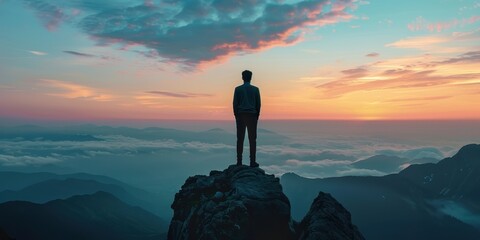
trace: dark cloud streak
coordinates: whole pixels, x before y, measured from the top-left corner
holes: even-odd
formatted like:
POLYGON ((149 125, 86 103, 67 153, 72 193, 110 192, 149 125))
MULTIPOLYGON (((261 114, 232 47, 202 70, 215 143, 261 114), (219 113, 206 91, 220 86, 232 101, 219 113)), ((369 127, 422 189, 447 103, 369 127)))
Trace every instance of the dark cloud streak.
POLYGON ((174 92, 160 91, 147 91, 146 93, 152 94, 165 96, 169 97, 182 98, 189 98, 206 97, 210 97, 214 95, 209 94, 192 93, 184 92, 178 93, 174 92))
POLYGON ((462 54, 455 58, 451 58, 444 61, 438 62, 437 63, 441 64, 445 64, 464 63, 479 63, 480 61, 480 51, 471 51, 473 52, 469 52, 462 54))
POLYGON ((101 55, 97 55, 86 53, 85 53, 74 51, 72 51, 66 50, 62 52, 79 57, 94 58, 99 58, 105 60, 110 60, 113 58, 106 56, 101 55))

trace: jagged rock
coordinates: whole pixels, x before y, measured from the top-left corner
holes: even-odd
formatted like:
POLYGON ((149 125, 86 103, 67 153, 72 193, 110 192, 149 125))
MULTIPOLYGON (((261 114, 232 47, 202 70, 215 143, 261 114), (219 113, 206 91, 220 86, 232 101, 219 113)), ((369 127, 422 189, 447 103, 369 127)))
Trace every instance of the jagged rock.
POLYGON ((231 166, 223 172, 217 171, 212 171, 209 176, 196 176, 188 178, 179 193, 177 193, 173 204, 174 214, 169 230, 168 239, 183 240, 190 240, 243 239, 277 239, 281 240, 293 239, 294 233, 290 216, 290 204, 288 198, 283 194, 279 179, 271 175, 266 175, 264 171, 259 168, 252 168, 245 166, 231 166))
POLYGON ((223 171, 212 171, 209 176, 199 176, 189 177, 176 195, 172 207, 174 211, 174 215, 170 224, 168 235, 168 240, 295 240, 301 235, 302 239, 320 239, 315 236, 324 236, 328 239, 349 240, 362 240, 362 236, 351 223, 350 214, 329 195, 320 195, 316 200, 309 213, 300 226, 292 220, 290 210, 290 202, 283 192, 278 178, 267 174, 262 169, 243 166, 232 166, 223 171))
POLYGON ((0 227, 0 240, 12 240, 12 238, 10 238, 6 232, 0 227))
POLYGON ((301 223, 299 229, 301 231, 299 240, 319 240, 317 239, 326 240, 364 240, 364 238, 357 228, 357 227, 352 224, 351 220, 351 216, 349 212, 329 194, 320 192, 314 201, 309 211, 301 223))

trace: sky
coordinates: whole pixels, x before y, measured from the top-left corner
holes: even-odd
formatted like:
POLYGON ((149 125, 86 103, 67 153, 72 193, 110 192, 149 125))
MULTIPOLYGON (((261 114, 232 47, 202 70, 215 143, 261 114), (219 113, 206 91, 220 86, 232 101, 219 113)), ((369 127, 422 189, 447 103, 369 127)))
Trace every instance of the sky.
POLYGON ((234 1, 208 0, 103 0, 0 0, 0 118, 49 120, 180 119, 225 120, 234 118, 231 106, 234 86, 242 84, 241 72, 247 68, 253 72, 252 83, 260 88, 262 99, 262 119, 344 119, 348 120, 457 119, 480 120, 480 0, 424 0, 420 1, 362 0, 256 0, 234 1))

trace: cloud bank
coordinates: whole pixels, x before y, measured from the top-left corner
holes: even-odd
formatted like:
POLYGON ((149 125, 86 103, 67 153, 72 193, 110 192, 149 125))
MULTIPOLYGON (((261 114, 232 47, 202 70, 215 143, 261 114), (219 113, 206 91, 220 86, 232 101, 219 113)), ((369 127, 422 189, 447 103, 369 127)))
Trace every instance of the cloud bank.
POLYGON ((254 52, 277 46, 283 46, 293 44, 301 40, 304 33, 311 25, 316 27, 351 19, 352 15, 348 14, 349 9, 355 8, 355 0, 338 0, 334 1, 320 0, 304 0, 289 3, 285 1, 263 0, 226 1, 214 0, 202 0, 194 1, 188 0, 142 1, 138 0, 124 1, 96 1, 86 0, 70 1, 48 0, 24 0, 29 8, 33 9, 47 29, 54 30, 63 22, 73 25, 87 34, 100 45, 121 45, 123 50, 136 46, 142 46, 146 48, 145 55, 165 61, 179 63, 195 67, 201 64, 220 61, 234 55, 254 52))

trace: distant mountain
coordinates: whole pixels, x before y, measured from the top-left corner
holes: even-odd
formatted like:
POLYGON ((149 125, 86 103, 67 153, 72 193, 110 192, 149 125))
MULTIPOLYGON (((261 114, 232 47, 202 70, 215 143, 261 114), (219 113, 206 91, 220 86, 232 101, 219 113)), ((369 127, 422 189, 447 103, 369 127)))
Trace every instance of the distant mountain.
POLYGON ((109 192, 127 203, 135 206, 139 206, 165 219, 171 218, 171 212, 169 211, 170 199, 165 199, 160 196, 132 186, 115 179, 105 176, 82 173, 68 174, 63 175, 43 172, 39 173, 0 172, 0 203, 8 201, 19 200, 27 201, 37 203, 44 203, 51 200, 68 198, 75 195, 90 194, 99 191, 109 192))
POLYGON ((110 194, 105 192, 98 192, 91 195, 74 196, 65 200, 56 200, 43 204, 37 204, 21 201, 14 201, 0 204, 0 224, 11 237, 17 239, 47 239, 51 240, 78 239, 125 239, 140 240, 159 239, 162 234, 161 229, 165 229, 165 222, 154 215, 138 207, 133 207, 124 203, 117 198, 110 194))
POLYGON ((421 158, 412 160, 407 158, 397 157, 399 156, 385 155, 377 155, 352 163, 351 165, 356 168, 375 170, 385 173, 397 173, 410 165, 414 164, 431 163, 435 163, 439 160, 432 158, 421 158))
POLYGON ((71 178, 76 179, 93 180, 101 183, 118 185, 128 190, 129 191, 137 193, 145 191, 127 184, 116 179, 105 176, 85 173, 63 174, 59 174, 47 172, 32 172, 34 173, 26 172, 0 171, 0 191, 9 190, 20 190, 31 185, 48 180, 56 179, 59 180, 63 180, 71 178))
POLYGON ((7 190, 0 193, 0 203, 14 200, 27 201, 37 203, 43 203, 57 199, 64 199, 76 195, 91 194, 100 191, 108 192, 132 204, 135 202, 135 198, 118 185, 100 183, 93 180, 87 180, 67 178, 69 179, 59 180, 54 179, 45 181, 31 185, 21 190, 17 191, 7 190))
POLYGON ((400 172, 400 176, 410 180, 430 193, 436 198, 448 199, 464 201, 474 201, 480 204, 480 145, 471 144, 461 148, 457 154, 452 157, 444 159, 436 164, 429 164, 413 165, 400 172))
MULTIPOLYGON (((184 142, 197 141, 211 143, 219 143, 232 142, 235 138, 235 134, 223 130, 219 128, 206 131, 190 131, 174 129, 154 127, 150 127, 141 129, 135 128, 123 127, 100 126, 89 124, 65 127, 53 128, 29 125, 25 125, 14 127, 0 127, 0 140, 18 141, 22 141, 26 140, 31 141, 102 141, 101 136, 110 135, 118 135, 146 140, 171 139, 180 142, 184 142)), ((274 144, 283 142, 288 138, 286 137, 264 129, 258 129, 259 136, 265 144, 274 144)))
POLYGON ((400 166, 410 161, 409 159, 408 159, 395 156, 379 155, 375 155, 366 159, 355 162, 350 165, 354 166, 356 168, 368 169, 377 170, 386 173, 392 173, 401 171, 400 166))
POLYGON ((308 209, 310 203, 319 191, 331 193, 346 209, 352 213, 352 222, 356 224, 367 239, 375 240, 386 239, 396 240, 409 239, 480 239, 480 219, 480 145, 471 144, 464 147, 453 157, 442 160, 436 164, 431 163, 409 166, 398 174, 394 174, 381 177, 343 177, 319 179, 309 179, 301 177, 292 173, 283 175, 281 181, 285 193, 289 198, 292 205, 292 216, 298 220, 308 209))
POLYGON ((91 134, 87 134, 78 132, 77 133, 57 131, 53 131, 50 129, 37 126, 29 125, 21 125, 23 126, 10 127, 6 128, 4 127, 0 127, 0 140, 21 141, 102 141, 102 139, 95 137, 91 134))

